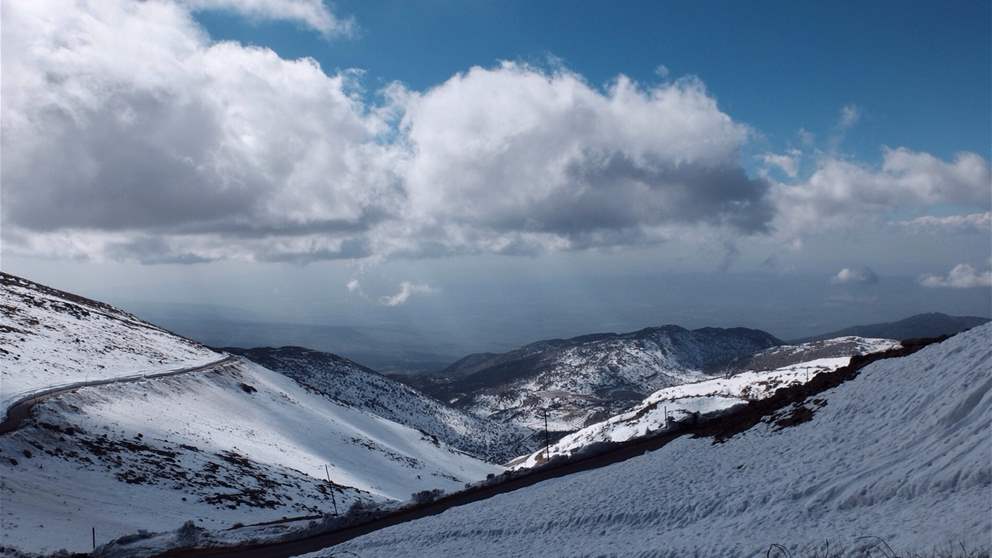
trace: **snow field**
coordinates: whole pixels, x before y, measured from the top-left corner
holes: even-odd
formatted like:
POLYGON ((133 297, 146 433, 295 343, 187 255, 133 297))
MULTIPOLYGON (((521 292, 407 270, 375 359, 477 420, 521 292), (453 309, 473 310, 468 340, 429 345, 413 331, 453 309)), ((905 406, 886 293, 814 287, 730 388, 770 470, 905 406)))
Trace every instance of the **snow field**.
POLYGON ((864 537, 881 537, 898 552, 923 552, 950 547, 989 550, 992 533, 992 366, 992 326, 986 324, 904 358, 883 360, 865 367, 858 377, 819 395, 823 405, 806 402, 814 411, 813 419, 784 429, 770 420, 719 444, 708 438, 680 438, 655 451, 618 464, 557 479, 382 530, 312 555, 328 557, 352 552, 364 558, 418 556, 590 556, 715 557, 764 556, 771 544, 782 544, 794 554, 843 548, 848 555, 878 541, 864 537))

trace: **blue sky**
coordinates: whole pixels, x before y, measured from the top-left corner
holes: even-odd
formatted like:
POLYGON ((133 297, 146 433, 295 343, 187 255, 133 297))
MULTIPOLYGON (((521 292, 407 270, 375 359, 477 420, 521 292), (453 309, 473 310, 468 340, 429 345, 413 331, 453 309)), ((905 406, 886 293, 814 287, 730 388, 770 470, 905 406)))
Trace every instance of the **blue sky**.
POLYGON ((6 271, 123 305, 172 325, 177 316, 371 328, 425 341, 424 351, 447 358, 548 337, 666 324, 763 327, 785 338, 930 311, 989 316, 992 303, 992 194, 989 159, 992 142, 992 5, 988 2, 493 2, 463 1, 179 0, 78 2, 3 2, 2 162, 4 170, 0 265, 6 271))
POLYGON ((314 57, 326 69, 360 68, 367 72, 366 83, 371 92, 396 79, 415 89, 427 89, 475 65, 490 66, 501 60, 519 60, 542 65, 552 56, 596 85, 602 85, 622 73, 644 83, 658 82, 657 67, 664 64, 672 77, 699 75, 727 113, 757 128, 776 149, 796 142, 796 131, 802 127, 824 138, 833 132, 842 106, 855 104, 864 114, 857 132, 846 137, 844 149, 861 159, 878 160, 880 145, 899 145, 948 157, 961 150, 987 152, 990 140, 990 4, 982 1, 942 2, 626 2, 620 5, 593 2, 457 1, 432 0, 423 2, 391 1, 335 1, 337 12, 354 17, 360 29, 357 37, 327 39, 292 22, 258 22, 225 12, 206 12, 196 15, 214 38, 266 46, 286 57, 314 57))

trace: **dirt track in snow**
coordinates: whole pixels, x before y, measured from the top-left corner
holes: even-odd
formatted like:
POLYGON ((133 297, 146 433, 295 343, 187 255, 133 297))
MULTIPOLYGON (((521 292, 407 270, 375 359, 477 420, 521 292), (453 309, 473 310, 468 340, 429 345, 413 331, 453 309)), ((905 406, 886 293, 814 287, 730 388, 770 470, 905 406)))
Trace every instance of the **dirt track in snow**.
POLYGON ((234 362, 238 357, 229 355, 214 362, 196 366, 180 368, 158 373, 142 374, 76 383, 64 386, 55 387, 31 394, 13 403, 7 410, 5 419, 0 424, 0 435, 4 435, 15 431, 22 427, 26 419, 30 417, 31 411, 35 405, 47 399, 82 388, 120 383, 127 383, 150 379, 154 379, 204 371, 219 366, 234 362))

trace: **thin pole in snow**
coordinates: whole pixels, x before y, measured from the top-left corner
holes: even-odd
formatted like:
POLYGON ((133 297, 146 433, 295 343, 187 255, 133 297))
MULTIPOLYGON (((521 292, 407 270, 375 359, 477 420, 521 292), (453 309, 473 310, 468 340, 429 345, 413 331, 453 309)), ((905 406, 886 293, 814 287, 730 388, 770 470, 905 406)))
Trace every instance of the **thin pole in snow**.
POLYGON ((546 461, 550 460, 549 450, 550 444, 548 428, 548 415, 547 410, 545 407, 543 410, 544 415, 545 431, 545 438, 546 444, 545 449, 546 457, 546 461))
POLYGON ((326 463, 324 466, 326 477, 327 475, 327 480, 330 485, 330 489, 329 489, 331 496, 336 516, 339 515, 338 508, 336 502, 336 498, 334 494, 334 485, 330 479, 328 466, 326 463))
POLYGON ((92 549, 95 551, 96 546, 95 543, 95 526, 91 527, 92 545, 92 549))
POLYGON ((667 406, 664 406, 665 426, 667 429, 669 422, 669 416, 667 406))

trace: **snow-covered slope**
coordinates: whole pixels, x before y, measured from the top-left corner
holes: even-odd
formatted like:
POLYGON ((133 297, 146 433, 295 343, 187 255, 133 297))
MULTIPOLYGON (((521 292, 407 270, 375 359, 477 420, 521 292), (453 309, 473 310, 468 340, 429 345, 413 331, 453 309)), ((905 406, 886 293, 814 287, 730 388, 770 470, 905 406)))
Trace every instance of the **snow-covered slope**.
MULTIPOLYGON (((805 402, 812 419, 787 427, 772 417, 718 444, 711 438, 681 437, 655 451, 613 465, 547 481, 428 517, 381 530, 316 554, 325 557, 356 554, 365 558, 439 556, 596 556, 709 557, 764 556, 772 544, 781 544, 794 556, 841 555, 885 541, 901 555, 928 555, 935 548, 956 556, 960 549, 992 551, 992 410, 992 324, 973 329, 904 358, 882 360, 864 367, 858 376, 805 402)), ((892 555, 876 548, 874 555, 892 555)))
MULTIPOLYGON (((91 526, 96 528, 98 542, 143 529, 157 531, 173 529, 189 519, 218 530, 236 522, 251 523, 332 511, 335 501, 342 512, 357 500, 406 500, 415 491, 438 488, 450 491, 501 469, 454 449, 422 432, 355 407, 342 404, 283 375, 243 360, 177 376, 81 388, 41 401, 21 428, 0 437, 0 544, 32 551, 89 550, 91 526)), ((90 354, 98 362, 113 363, 117 370, 134 370, 150 362, 143 350, 151 330, 158 347, 196 345, 125 317, 95 317, 75 311, 66 314, 61 303, 30 304, 32 322, 21 323, 25 336, 45 335, 46 343, 16 345, 18 359, 41 363, 48 353, 60 356, 61 367, 44 376, 49 384, 86 376, 90 354), (72 322, 107 321, 95 329, 113 332, 113 344, 104 345, 104 336, 76 337, 81 326, 72 322), (90 338, 101 344, 97 350, 86 346, 90 338), (42 356, 31 352, 43 347, 42 356)), ((19 285, 4 285, 6 300, 22 300, 19 285)), ((14 382, 35 368, 15 368, 14 382)), ((212 360, 218 355, 197 347, 212 360)))
POLYGON ((37 391, 55 386, 204 364, 220 359, 221 355, 199 344, 172 334, 109 305, 53 289, 0 271, 0 416, 16 400, 37 391))
POLYGON ((694 414, 704 414, 727 410, 750 401, 770 396, 779 388, 806 382, 820 373, 832 371, 849 364, 851 356, 883 351, 899 347, 899 341, 846 337, 797 345, 775 347, 761 352, 748 359, 748 364, 757 369, 733 373, 726 376, 665 388, 657 391, 629 410, 565 436, 548 448, 543 448, 514 460, 509 465, 513 468, 527 468, 542 463, 548 456, 571 455, 589 445, 601 442, 620 442, 661 432, 694 414), (776 364, 779 368, 765 369, 776 364))
POLYGON ((799 344, 783 345, 770 348, 737 360, 728 367, 728 372, 771 370, 814 360, 853 356, 885 351, 897 347, 901 344, 896 339, 870 338, 851 336, 843 336, 829 339, 811 341, 799 344))
POLYGON ((502 463, 535 447, 531 430, 479 417, 451 407, 410 387, 338 355, 297 347, 280 348, 226 349, 230 352, 242 355, 271 370, 287 375, 302 384, 325 394, 336 401, 374 414, 421 431, 449 445, 491 462, 502 463))
POLYGON ((572 431, 604 419, 632 406, 656 389, 706 379, 708 374, 736 359, 779 344, 777 339, 762 331, 739 328, 731 329, 707 328, 689 330, 676 326, 665 326, 624 334, 597 334, 566 340, 543 341, 503 355, 479 355, 458 361, 447 373, 457 375, 471 369, 469 374, 439 388, 441 397, 458 407, 482 416, 535 429, 544 428, 544 409, 548 410, 549 428, 556 431, 572 431))

